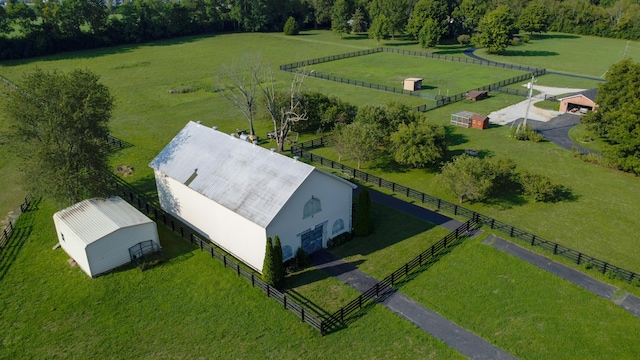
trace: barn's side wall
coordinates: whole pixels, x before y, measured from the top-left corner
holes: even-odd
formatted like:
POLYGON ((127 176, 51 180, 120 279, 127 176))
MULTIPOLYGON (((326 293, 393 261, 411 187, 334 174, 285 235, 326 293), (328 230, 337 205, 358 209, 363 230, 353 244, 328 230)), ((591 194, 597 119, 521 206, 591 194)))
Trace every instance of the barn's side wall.
POLYGON ((289 252, 295 255, 296 250, 301 246, 301 234, 307 231, 315 229, 318 225, 324 225, 322 246, 326 248, 328 239, 332 238, 344 232, 351 231, 352 225, 351 212, 353 187, 323 172, 315 170, 311 173, 289 200, 267 228, 267 235, 273 237, 278 234, 283 247, 284 260, 287 260, 289 252), (310 217, 303 218, 305 204, 313 197, 320 200, 322 210, 310 217), (334 234, 333 225, 340 218, 345 226, 334 234), (285 246, 289 246, 292 252, 285 251, 285 246))
POLYGON ((160 246, 159 242, 156 224, 153 222, 149 222, 119 229, 90 244, 86 248, 86 254, 90 265, 91 271, 90 276, 94 277, 98 275, 109 271, 117 267, 131 262, 130 255, 128 249, 133 246, 143 241, 152 240, 160 246))
POLYGON ((158 193, 162 209, 182 220, 198 231, 206 238, 215 243, 256 270, 261 272, 264 258, 266 239, 266 232, 264 228, 252 222, 177 181, 155 170, 155 174, 158 193))
POLYGON ((67 225, 67 224, 56 216, 53 217, 58 239, 61 247, 77 264, 84 272, 91 276, 91 269, 87 257, 85 249, 85 245, 71 229, 67 225), (65 236, 63 241, 62 234, 65 236))

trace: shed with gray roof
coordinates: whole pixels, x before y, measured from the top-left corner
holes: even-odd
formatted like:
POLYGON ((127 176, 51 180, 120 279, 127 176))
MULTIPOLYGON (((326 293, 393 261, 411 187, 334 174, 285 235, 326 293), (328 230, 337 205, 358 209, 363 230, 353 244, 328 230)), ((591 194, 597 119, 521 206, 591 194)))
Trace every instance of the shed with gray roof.
POLYGON ((339 177, 273 151, 197 123, 189 122, 157 156, 150 164, 154 171, 160 204, 164 210, 182 220, 215 244, 258 271, 262 271, 266 238, 279 235, 283 248, 283 260, 291 259, 299 247, 309 253, 326 246, 328 240, 351 229, 352 191, 355 185, 339 177))
POLYGON ((55 213, 53 218, 60 246, 77 264, 82 270, 92 277, 105 273, 117 267, 131 262, 134 255, 140 256, 160 249, 158 234, 155 222, 150 219, 121 198, 115 197, 87 199, 55 213))

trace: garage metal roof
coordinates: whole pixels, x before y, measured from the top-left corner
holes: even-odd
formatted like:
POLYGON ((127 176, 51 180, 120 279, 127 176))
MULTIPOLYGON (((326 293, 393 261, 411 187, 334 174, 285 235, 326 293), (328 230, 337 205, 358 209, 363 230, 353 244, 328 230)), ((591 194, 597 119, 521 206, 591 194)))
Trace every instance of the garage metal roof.
MULTIPOLYGON (((150 164, 152 168, 183 184, 264 228, 268 225, 298 188, 313 171, 323 172, 309 165, 248 142, 197 123, 189 122, 150 164)), ((324 173, 341 181, 348 182, 333 175, 324 173)))
POLYGON ((55 213, 53 217, 67 225, 69 229, 75 233, 79 240, 88 245, 114 232, 119 229, 142 224, 153 223, 153 221, 124 200, 116 195, 105 199, 97 198, 84 200, 67 208, 55 213))

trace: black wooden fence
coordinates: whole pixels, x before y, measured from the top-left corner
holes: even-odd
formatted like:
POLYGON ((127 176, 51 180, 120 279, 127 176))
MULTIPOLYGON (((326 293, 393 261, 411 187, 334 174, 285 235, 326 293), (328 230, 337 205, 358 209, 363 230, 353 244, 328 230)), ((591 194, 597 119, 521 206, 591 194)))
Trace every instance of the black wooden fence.
POLYGON ((368 82, 327 75, 322 74, 314 70, 302 72, 307 76, 378 90, 383 91, 430 99, 436 102, 419 106, 413 108, 414 111, 424 112, 455 102, 465 99, 468 92, 473 90, 490 91, 498 90, 502 87, 529 79, 533 76, 538 76, 546 73, 546 69, 533 68, 524 66, 500 63, 491 61, 479 60, 466 57, 449 56, 422 52, 379 47, 372 49, 330 56, 281 65, 280 70, 292 72, 297 71, 299 67, 310 65, 381 52, 387 52, 435 59, 455 62, 466 63, 503 68, 529 72, 525 74, 473 89, 451 96, 436 95, 421 91, 412 91, 390 86, 370 83, 368 82))
MULTIPOLYGON (((8 225, 4 228, 0 234, 0 252, 7 244, 14 231, 14 225, 10 220, 8 225)), ((29 195, 24 198, 24 202, 20 206, 20 212, 22 213, 28 210, 31 204, 32 198, 33 196, 29 195)))
POLYGON ((209 253, 211 257, 216 259, 223 263, 224 267, 232 269, 235 273, 251 282, 252 286, 260 289, 269 297, 279 302, 286 309, 297 315, 302 321, 307 323, 319 331, 324 335, 325 331, 322 318, 314 311, 299 304, 292 297, 288 296, 265 282, 261 278, 257 273, 243 265, 233 257, 218 249, 214 244, 207 240, 202 238, 198 233, 181 221, 139 196, 128 186, 125 183, 119 182, 115 185, 121 196, 144 213, 155 219, 156 222, 161 223, 170 228, 192 244, 209 253))
POLYGON ((499 230, 513 238, 523 241, 532 246, 540 247, 551 252, 555 255, 560 255, 579 265, 584 264, 588 268, 594 269, 604 274, 607 273, 613 277, 619 278, 629 283, 635 283, 640 281, 640 274, 622 268, 559 244, 495 219, 458 205, 376 176, 312 153, 308 150, 323 146, 327 139, 316 139, 291 147, 292 154, 319 164, 341 171, 343 174, 394 192, 454 215, 476 220, 492 229, 499 230))
POLYGON ((324 330, 329 331, 345 321, 346 318, 351 314, 358 311, 371 302, 383 300, 389 295, 395 292, 395 286, 405 279, 417 269, 434 261, 444 253, 458 244, 477 226, 478 222, 477 218, 472 218, 460 226, 414 258, 399 268, 351 301, 327 318, 323 320, 324 330))

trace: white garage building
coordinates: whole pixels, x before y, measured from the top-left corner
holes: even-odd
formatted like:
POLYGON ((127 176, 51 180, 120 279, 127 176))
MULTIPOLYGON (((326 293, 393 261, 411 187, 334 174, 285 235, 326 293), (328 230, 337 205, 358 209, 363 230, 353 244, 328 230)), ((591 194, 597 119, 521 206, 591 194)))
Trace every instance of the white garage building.
POLYGON ((133 255, 140 256, 147 253, 160 250, 156 224, 149 218, 119 197, 115 196, 104 199, 97 198, 85 200, 55 213, 53 218, 60 245, 82 270, 92 277, 105 273, 117 267, 131 262, 133 255))
POLYGON ((266 238, 278 235, 283 247, 283 261, 292 258, 299 247, 310 253, 326 246, 328 240, 342 233, 351 231, 352 192, 355 185, 339 177, 304 163, 242 140, 236 137, 190 121, 150 164, 154 170, 161 208, 187 223, 208 239, 261 273, 264 258, 266 238))

